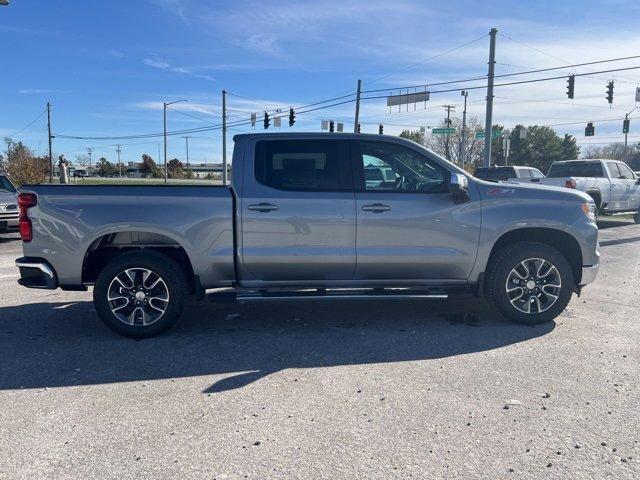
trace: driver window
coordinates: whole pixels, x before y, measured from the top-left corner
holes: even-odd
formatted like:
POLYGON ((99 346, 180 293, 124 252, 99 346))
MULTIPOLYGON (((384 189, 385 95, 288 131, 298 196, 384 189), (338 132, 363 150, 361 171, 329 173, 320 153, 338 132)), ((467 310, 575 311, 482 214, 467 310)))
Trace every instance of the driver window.
POLYGON ((618 166, 619 169, 621 174, 621 178, 630 179, 634 179, 634 175, 630 168, 625 164, 620 163, 618 166))
POLYGON ((446 177, 446 171, 430 158, 402 145, 390 143, 371 141, 361 141, 360 146, 360 152, 361 160, 364 171, 365 191, 386 192, 429 193, 447 192, 446 177))

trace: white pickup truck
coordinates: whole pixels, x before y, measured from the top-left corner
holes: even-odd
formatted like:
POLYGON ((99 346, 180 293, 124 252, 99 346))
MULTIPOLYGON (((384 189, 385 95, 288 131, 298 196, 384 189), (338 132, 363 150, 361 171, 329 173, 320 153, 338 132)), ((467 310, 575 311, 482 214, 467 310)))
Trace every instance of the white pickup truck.
MULTIPOLYGON (((640 179, 624 162, 607 159, 589 159, 587 160, 574 160, 553 162, 546 178, 542 178, 536 183, 542 185, 561 186, 582 191, 590 195, 594 200, 599 212, 604 213, 634 213, 634 220, 640 224, 640 179)), ((515 183, 530 183, 530 180, 515 178, 509 181, 515 183)))

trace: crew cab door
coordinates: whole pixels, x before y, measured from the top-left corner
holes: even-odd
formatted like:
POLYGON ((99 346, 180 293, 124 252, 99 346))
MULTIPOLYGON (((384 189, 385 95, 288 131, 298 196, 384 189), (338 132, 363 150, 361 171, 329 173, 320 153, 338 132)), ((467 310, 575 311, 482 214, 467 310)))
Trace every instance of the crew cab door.
POLYGON ((627 202, 625 198, 625 191, 627 187, 627 181, 623 178, 618 166, 618 163, 614 161, 607 161, 606 163, 610 176, 611 190, 609 203, 607 206, 607 211, 614 211, 625 210, 627 207, 627 202))
POLYGON ((481 217, 478 193, 472 188, 469 201, 456 204, 452 194, 448 192, 448 182, 451 172, 444 164, 425 150, 402 143, 382 140, 353 140, 352 153, 356 194, 357 236, 357 261, 355 278, 364 281, 386 281, 390 283, 426 283, 444 280, 463 281, 467 279, 475 262, 479 241, 481 217), (393 170, 395 179, 377 184, 366 182, 365 170, 375 167, 393 170))
POLYGON ((637 181, 636 177, 632 170, 624 163, 618 163, 618 167, 620 172, 621 177, 625 180, 625 189, 624 189, 622 201, 625 205, 625 209, 630 210, 637 210, 640 205, 640 186, 637 181))
POLYGON ((355 203, 347 140, 338 139, 306 140, 266 139, 248 143, 244 155, 242 191, 239 201, 240 222, 239 243, 241 261, 240 276, 242 284, 248 284, 252 281, 278 283, 291 281, 302 282, 321 282, 325 280, 352 280, 356 260, 355 239, 355 203))

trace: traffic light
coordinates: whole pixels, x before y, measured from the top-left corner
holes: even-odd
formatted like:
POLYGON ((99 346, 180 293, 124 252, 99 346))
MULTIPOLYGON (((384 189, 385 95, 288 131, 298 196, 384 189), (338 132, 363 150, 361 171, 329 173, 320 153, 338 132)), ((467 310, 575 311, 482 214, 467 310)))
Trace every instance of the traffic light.
POLYGON ((629 133, 630 127, 630 119, 625 119, 623 122, 623 128, 622 133, 626 134, 629 133))
POLYGON ((592 122, 588 122, 586 127, 585 130, 585 136, 594 136, 595 131, 594 126, 592 122))
POLYGON ((606 98, 609 104, 612 104, 613 100, 614 81, 609 81, 607 85, 607 93, 606 98))
POLYGON ((383 134, 383 132, 384 128, 382 124, 379 124, 379 130, 378 128, 379 134, 383 134))
POLYGON ((264 129, 268 129, 270 125, 270 120, 269 115, 266 111, 264 114, 264 122, 263 120, 264 129))
POLYGON ((356 133, 361 133, 361 124, 359 123, 357 123, 356 128, 356 133))
POLYGON ((294 108, 290 108, 289 115, 289 125, 290 127, 294 125, 295 121, 295 113, 293 109, 294 108))
POLYGON ((329 123, 329 132, 334 132, 334 128, 335 124, 333 120, 330 120, 329 123))
POLYGON ((568 81, 567 88, 567 95, 569 99, 574 99, 574 97, 575 75, 570 75, 568 78, 567 83, 568 81))

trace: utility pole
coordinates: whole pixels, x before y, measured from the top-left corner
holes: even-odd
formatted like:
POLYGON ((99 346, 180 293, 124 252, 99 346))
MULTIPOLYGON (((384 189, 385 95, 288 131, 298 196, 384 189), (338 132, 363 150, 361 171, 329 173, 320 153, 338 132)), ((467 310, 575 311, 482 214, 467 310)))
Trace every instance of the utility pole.
POLYGON ((167 106, 180 102, 185 102, 188 100, 178 100, 171 102, 163 102, 163 114, 164 132, 163 136, 164 144, 164 180, 166 184, 168 180, 168 173, 167 150, 167 106))
POLYGON ((122 176, 122 168, 120 156, 121 150, 121 145, 117 145, 117 146, 116 150, 118 158, 119 175, 120 179, 122 176))
POLYGON ((225 187, 227 184, 227 163, 226 140, 227 123, 226 100, 226 90, 222 90, 222 155, 223 163, 222 182, 225 187))
POLYGON ((356 103, 355 108, 354 133, 358 133, 359 113, 360 108, 361 86, 361 80, 359 79, 358 78, 357 87, 356 103))
POLYGON ((88 147, 87 150, 89 158, 89 163, 88 176, 91 176, 92 166, 92 157, 93 149, 92 147, 88 147))
POLYGON ((186 165, 187 171, 189 168, 189 138, 192 138, 188 136, 185 136, 184 139, 185 139, 186 151, 186 165))
POLYGON ((54 171, 52 152, 52 140, 51 127, 50 106, 50 102, 47 102, 47 118, 48 124, 47 122, 48 134, 48 151, 50 171, 49 182, 53 184, 53 169, 54 171))
MULTIPOLYGON (((625 138, 624 143, 623 160, 626 160, 627 156, 627 143, 628 129, 625 129, 624 134, 625 138)), ((628 124, 629 120, 629 115, 634 111, 640 107, 635 107, 629 112, 625 114, 625 124, 629 125, 628 124)))
POLYGON ((497 28, 492 28, 490 31, 490 47, 488 67, 488 78, 486 104, 486 110, 484 148, 484 157, 483 166, 489 167, 491 162, 492 132, 492 121, 493 99, 494 78, 495 64, 495 53, 497 28))
POLYGON ((168 174, 167 159, 167 119, 166 115, 167 107, 167 103, 163 101, 163 130, 164 160, 164 182, 167 183, 168 174))
MULTIPOLYGON (((446 127, 446 128, 450 128, 451 123, 450 114, 452 109, 455 109, 455 106, 451 105, 444 105, 443 107, 447 110, 446 127)), ((450 152, 450 135, 448 132, 446 135, 446 143, 445 147, 446 157, 449 161, 451 157, 450 152)))
POLYGON ((460 151, 459 156, 461 164, 461 167, 464 171, 465 161, 465 157, 466 125, 467 103, 468 91, 464 90, 460 93, 464 98, 464 105, 462 125, 460 144, 460 151))

